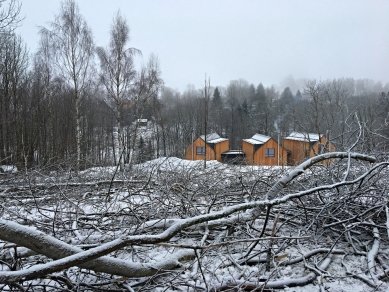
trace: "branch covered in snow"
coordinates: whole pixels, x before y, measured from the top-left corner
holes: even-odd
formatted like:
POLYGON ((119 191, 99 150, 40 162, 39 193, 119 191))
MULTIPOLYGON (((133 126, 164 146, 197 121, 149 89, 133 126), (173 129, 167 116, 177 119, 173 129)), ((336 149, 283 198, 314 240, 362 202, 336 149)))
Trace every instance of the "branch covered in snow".
MULTIPOLYGON (((327 156, 305 162, 279 180, 285 169, 262 169, 263 173, 243 172, 239 175, 230 171, 224 178, 219 172, 212 173, 209 168, 202 178, 192 172, 175 177, 168 174, 156 173, 155 182, 149 188, 141 190, 134 185, 119 184, 110 194, 110 201, 106 201, 106 188, 90 190, 91 185, 82 184, 71 186, 68 190, 64 184, 57 190, 50 185, 46 188, 34 189, 33 183, 30 190, 10 190, 2 204, 4 215, 0 221, 0 239, 6 242, 7 249, 0 250, 0 254, 3 264, 0 274, 0 282, 13 284, 21 281, 25 287, 34 280, 44 286, 46 275, 51 274, 51 280, 62 286, 67 281, 72 282, 70 286, 91 287, 89 280, 76 280, 74 270, 88 278, 100 279, 99 285, 114 285, 111 280, 105 282, 106 273, 119 277, 116 287, 127 287, 131 291, 142 291, 141 284, 148 281, 135 279, 141 277, 151 277, 149 283, 160 283, 162 287, 172 285, 171 290, 214 287, 255 289, 310 284, 321 270, 313 264, 318 259, 312 256, 321 253, 342 254, 352 252, 348 247, 350 240, 355 251, 366 250, 366 238, 360 238, 358 234, 366 234, 366 222, 369 226, 380 228, 387 220, 380 217, 387 202, 378 184, 386 174, 387 162, 376 164, 369 168, 351 165, 338 160, 335 165, 313 168, 309 175, 301 176, 297 183, 290 183, 293 179, 320 159, 357 158, 371 162, 374 158, 366 155, 339 153, 331 158, 327 156), (269 269, 277 277, 269 276, 265 286, 252 279, 260 276, 264 253, 270 255, 269 269), (271 199, 265 197, 268 186, 286 182, 287 191, 271 199), (308 276, 303 277, 293 268, 302 266, 301 261, 313 268, 308 276), (299 229, 303 232, 299 238, 304 238, 304 247, 297 250, 294 235, 299 229), (37 256, 16 252, 21 246, 35 252, 37 256), (266 217, 275 227, 272 232, 263 228, 266 217), (261 242, 254 249, 250 249, 250 242, 261 242), (270 211, 267 217, 262 211, 265 206, 270 211), (53 260, 43 264, 36 264, 47 260, 39 254, 53 260), (177 273, 172 271, 179 267, 184 268, 177 273), (277 239, 269 248, 268 241, 277 239), (83 269, 68 269, 73 266, 77 266, 83 269), (22 222, 31 226, 21 225, 15 222, 22 222), (59 276, 58 271, 68 270, 59 276), (278 224, 274 224, 275 218, 279 218, 278 224), (371 219, 378 224, 367 223, 371 219)), ((383 269, 369 263, 369 268, 374 271, 375 278, 367 283, 381 283, 383 269)), ((368 253, 354 252, 353 256, 365 257, 368 253)), ((374 250, 383 250, 379 245, 368 255, 374 258, 374 250)))
POLYGON ((296 167, 287 175, 283 177, 276 183, 272 187, 267 193, 266 196, 267 199, 270 200, 274 199, 279 192, 284 188, 295 178, 300 175, 304 173, 305 170, 309 168, 313 165, 320 162, 325 160, 329 160, 339 158, 343 159, 344 158, 350 158, 367 161, 372 163, 376 161, 374 157, 362 154, 357 153, 341 152, 331 152, 316 156, 307 160, 296 167))
MULTIPOLYGON (((196 225, 226 217, 237 212, 255 208, 261 206, 268 206, 280 204, 316 191, 333 188, 348 184, 353 184, 361 180, 368 175, 369 171, 353 181, 342 182, 331 185, 319 187, 293 194, 269 201, 258 201, 239 204, 229 207, 222 211, 209 214, 200 215, 194 217, 176 221, 162 233, 155 235, 141 235, 125 236, 98 247, 89 250, 85 252, 78 248, 70 245, 42 232, 29 227, 23 226, 11 221, 0 219, 0 239, 15 243, 28 248, 38 253, 43 254, 52 259, 68 258, 52 265, 64 268, 69 266, 76 265, 96 271, 104 272, 129 277, 140 277, 154 274, 159 270, 150 265, 134 263, 107 257, 97 258, 113 251, 129 245, 150 244, 154 244, 167 241, 186 228, 196 225)), ((162 265, 164 269, 171 268, 177 265, 177 260, 162 265)), ((11 272, 4 276, 8 279, 12 278, 11 272)))

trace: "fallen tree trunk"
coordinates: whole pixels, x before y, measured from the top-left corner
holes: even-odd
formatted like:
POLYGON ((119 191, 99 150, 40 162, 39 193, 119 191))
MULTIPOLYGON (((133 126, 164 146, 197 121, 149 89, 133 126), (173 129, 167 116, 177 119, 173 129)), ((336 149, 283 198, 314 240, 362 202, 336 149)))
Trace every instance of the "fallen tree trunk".
MULTIPOLYGON (((254 201, 231 206, 221 211, 178 220, 173 219, 167 221, 167 230, 155 235, 133 235, 125 236, 84 252, 81 248, 70 245, 47 234, 11 221, 0 219, 0 239, 26 247, 38 253, 57 260, 44 266, 35 266, 29 270, 12 272, 0 272, 0 281, 13 282, 25 279, 30 279, 46 273, 58 271, 76 265, 90 270, 128 277, 141 277, 153 275, 162 269, 171 269, 177 267, 179 258, 194 255, 192 250, 176 254, 159 263, 136 263, 104 256, 123 247, 133 245, 154 244, 168 241, 182 230, 208 222, 208 224, 219 219, 224 219, 237 212, 285 203, 292 199, 302 197, 317 191, 335 188, 344 185, 350 185, 363 180, 370 172, 386 163, 382 163, 372 168, 367 172, 354 180, 348 181, 343 181, 329 185, 321 186, 270 200, 254 201)), ((349 157, 373 162, 374 158, 360 154, 345 153, 331 153, 318 156, 305 162, 294 170, 282 180, 280 184, 285 184, 303 172, 301 170, 323 160, 333 158, 345 158, 349 157)), ((247 215, 255 217, 255 212, 251 211, 247 215)))

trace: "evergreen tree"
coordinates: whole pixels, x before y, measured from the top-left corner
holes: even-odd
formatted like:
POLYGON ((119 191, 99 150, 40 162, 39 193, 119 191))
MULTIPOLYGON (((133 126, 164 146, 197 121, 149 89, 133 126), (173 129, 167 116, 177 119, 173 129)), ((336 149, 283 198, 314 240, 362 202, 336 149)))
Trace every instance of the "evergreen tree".
POLYGON ((280 131, 285 132, 289 132, 291 128, 293 119, 292 118, 292 109, 294 105, 294 97, 289 87, 286 87, 281 95, 279 100, 278 103, 278 126, 280 131))
POLYGON ((217 87, 216 87, 214 91, 213 96, 211 101, 210 118, 210 127, 211 127, 213 131, 215 131, 221 135, 223 135, 223 101, 221 97, 221 95, 217 87))
POLYGON ((286 87, 281 95, 280 99, 284 105, 291 105, 294 101, 294 97, 289 87, 286 87))
POLYGON ((220 104, 221 102, 221 97, 220 93, 218 89, 218 87, 216 87, 213 94, 212 103, 215 104, 220 104))
POLYGON ((295 99, 297 100, 295 101, 301 101, 302 99, 302 95, 299 89, 296 93, 295 99))
POLYGON ((148 161, 154 159, 154 153, 151 140, 148 140, 148 142, 146 152, 146 160, 148 161))
POLYGON ((146 150, 145 143, 143 137, 140 137, 137 147, 138 157, 137 161, 138 163, 142 163, 146 161, 146 150))
POLYGON ((253 84, 250 84, 249 88, 248 89, 248 105, 251 106, 254 104, 256 96, 256 92, 255 88, 253 84))
POLYGON ((264 86, 263 86, 261 82, 257 87, 255 94, 256 98, 256 101, 259 107, 264 108, 268 107, 267 106, 267 103, 266 94, 264 86))
POLYGON ((253 124, 252 122, 254 128, 252 132, 257 132, 263 134, 268 134, 268 125, 267 127, 268 122, 269 108, 268 104, 265 89, 261 82, 257 87, 255 93, 255 97, 254 102, 252 106, 251 119, 252 117, 253 124))

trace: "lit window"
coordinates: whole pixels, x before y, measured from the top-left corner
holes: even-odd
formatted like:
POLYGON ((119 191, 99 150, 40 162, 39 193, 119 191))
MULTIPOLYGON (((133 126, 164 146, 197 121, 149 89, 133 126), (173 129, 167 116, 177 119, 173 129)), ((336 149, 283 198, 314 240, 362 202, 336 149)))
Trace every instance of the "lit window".
POLYGON ((203 147, 197 146, 196 149, 196 154, 199 155, 205 155, 205 147, 203 147))
POLYGON ((275 155, 275 149, 273 148, 266 148, 265 151, 265 157, 274 157, 275 155))

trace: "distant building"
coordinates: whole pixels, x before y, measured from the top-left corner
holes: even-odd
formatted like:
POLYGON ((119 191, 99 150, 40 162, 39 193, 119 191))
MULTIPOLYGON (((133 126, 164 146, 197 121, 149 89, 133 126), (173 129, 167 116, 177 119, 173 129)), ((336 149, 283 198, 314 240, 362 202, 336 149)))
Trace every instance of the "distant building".
POLYGON ((245 154, 245 160, 247 165, 262 165, 266 166, 287 165, 287 151, 272 138, 271 137, 259 134, 255 134, 255 135, 248 139, 242 139, 242 150, 245 154))
POLYGON ((192 144, 187 147, 185 157, 188 160, 204 160, 206 154, 206 160, 216 160, 222 163, 222 158, 221 154, 229 150, 229 140, 225 138, 221 138, 217 133, 207 134, 207 142, 205 146, 205 136, 203 135, 194 140, 192 144))
MULTIPOLYGON (((288 165, 294 165, 299 164, 305 160, 313 157, 317 155, 329 152, 335 151, 335 147, 324 135, 312 133, 305 133, 293 132, 287 137, 282 139, 282 144, 284 148, 288 150, 288 165)), ((324 161, 323 164, 329 163, 329 161, 324 161)))
POLYGON ((147 127, 148 123, 148 120, 146 119, 137 119, 136 122, 139 127, 147 127))

